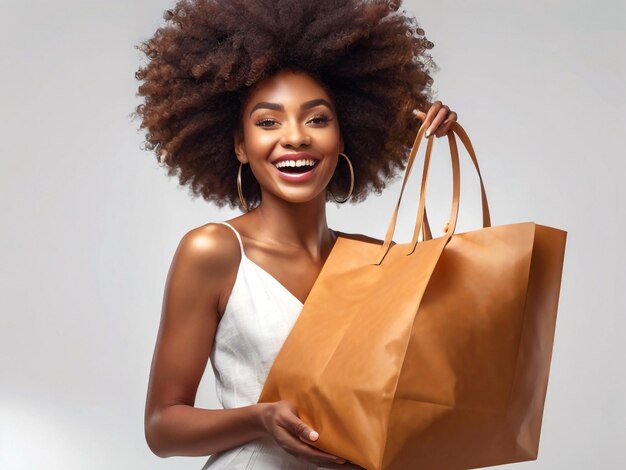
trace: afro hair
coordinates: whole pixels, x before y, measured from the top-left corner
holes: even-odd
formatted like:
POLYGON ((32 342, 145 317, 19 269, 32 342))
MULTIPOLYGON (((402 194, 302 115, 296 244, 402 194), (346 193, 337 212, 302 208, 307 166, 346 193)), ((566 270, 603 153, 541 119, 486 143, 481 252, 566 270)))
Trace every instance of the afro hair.
MULTIPOLYGON (((144 98, 134 114, 141 119, 140 128, 146 130, 144 147, 156 154, 157 161, 166 167, 169 176, 177 175, 181 185, 189 185, 192 194, 213 202, 219 207, 229 204, 232 209, 240 205, 236 182, 239 163, 235 155, 233 136, 241 127, 241 112, 247 96, 256 83, 284 69, 303 71, 315 78, 329 93, 334 103, 346 154, 351 157, 355 180, 350 202, 363 201, 372 190, 380 195, 386 181, 394 180, 405 166, 419 123, 414 110, 426 111, 430 107, 432 78, 429 72, 438 68, 426 50, 433 47, 416 19, 399 10, 402 0, 182 0, 164 14, 165 24, 157 29, 154 35, 137 46, 147 57, 146 63, 137 70, 136 77, 140 82, 137 95, 144 98)), ((351 181, 348 165, 339 165, 326 190, 326 201, 332 201, 331 194, 344 194, 351 181)), ((260 203, 260 186, 249 170, 241 173, 247 207, 260 203)))

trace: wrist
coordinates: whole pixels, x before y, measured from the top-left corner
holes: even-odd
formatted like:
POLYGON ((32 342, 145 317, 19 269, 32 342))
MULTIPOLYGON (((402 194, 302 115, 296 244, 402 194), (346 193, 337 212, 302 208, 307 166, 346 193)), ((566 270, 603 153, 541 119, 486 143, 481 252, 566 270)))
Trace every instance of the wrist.
POLYGON ((271 403, 258 403, 253 406, 253 413, 255 428, 258 432, 259 436, 264 437, 267 435, 268 431, 265 424, 266 422, 265 417, 268 411, 268 407, 271 406, 271 403))

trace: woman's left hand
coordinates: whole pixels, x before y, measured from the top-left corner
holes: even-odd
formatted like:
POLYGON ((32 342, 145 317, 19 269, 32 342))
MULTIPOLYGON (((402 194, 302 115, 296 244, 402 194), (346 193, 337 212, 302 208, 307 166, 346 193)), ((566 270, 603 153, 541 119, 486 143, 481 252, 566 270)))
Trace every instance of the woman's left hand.
POLYGON ((435 101, 426 113, 416 110, 412 113, 419 119, 423 121, 423 125, 428 126, 425 135, 426 138, 433 134, 437 137, 442 137, 446 135, 452 122, 457 120, 457 113, 451 110, 447 105, 443 105, 442 101, 435 101))

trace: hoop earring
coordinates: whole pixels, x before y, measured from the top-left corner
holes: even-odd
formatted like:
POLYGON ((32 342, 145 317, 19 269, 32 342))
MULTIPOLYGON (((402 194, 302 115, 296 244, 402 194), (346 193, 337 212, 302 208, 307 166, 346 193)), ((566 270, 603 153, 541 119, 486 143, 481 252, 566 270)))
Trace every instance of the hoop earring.
POLYGON ((243 163, 241 161, 240 164, 238 171, 237 178, 237 187, 240 201, 242 206, 246 212, 249 212, 249 209, 247 205, 243 196, 242 189, 241 179, 241 175, 243 163))
POLYGON ((351 177, 350 188, 348 194, 344 199, 338 200, 330 190, 329 191, 333 197, 334 201, 338 203, 344 203, 349 199, 352 194, 354 186, 354 172, 353 167, 349 158, 344 153, 340 153, 338 154, 344 156, 348 163, 350 171, 351 177))

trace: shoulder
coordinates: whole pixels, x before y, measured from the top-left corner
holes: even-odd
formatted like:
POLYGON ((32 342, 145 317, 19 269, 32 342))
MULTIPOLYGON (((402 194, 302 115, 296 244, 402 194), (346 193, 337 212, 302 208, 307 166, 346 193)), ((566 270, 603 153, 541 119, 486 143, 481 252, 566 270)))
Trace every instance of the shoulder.
POLYGON ((218 223, 209 223, 193 229, 184 234, 180 241, 176 251, 175 258, 184 264, 206 273, 210 273, 219 277, 236 269, 240 256, 239 244, 235 234, 228 226, 218 223))

